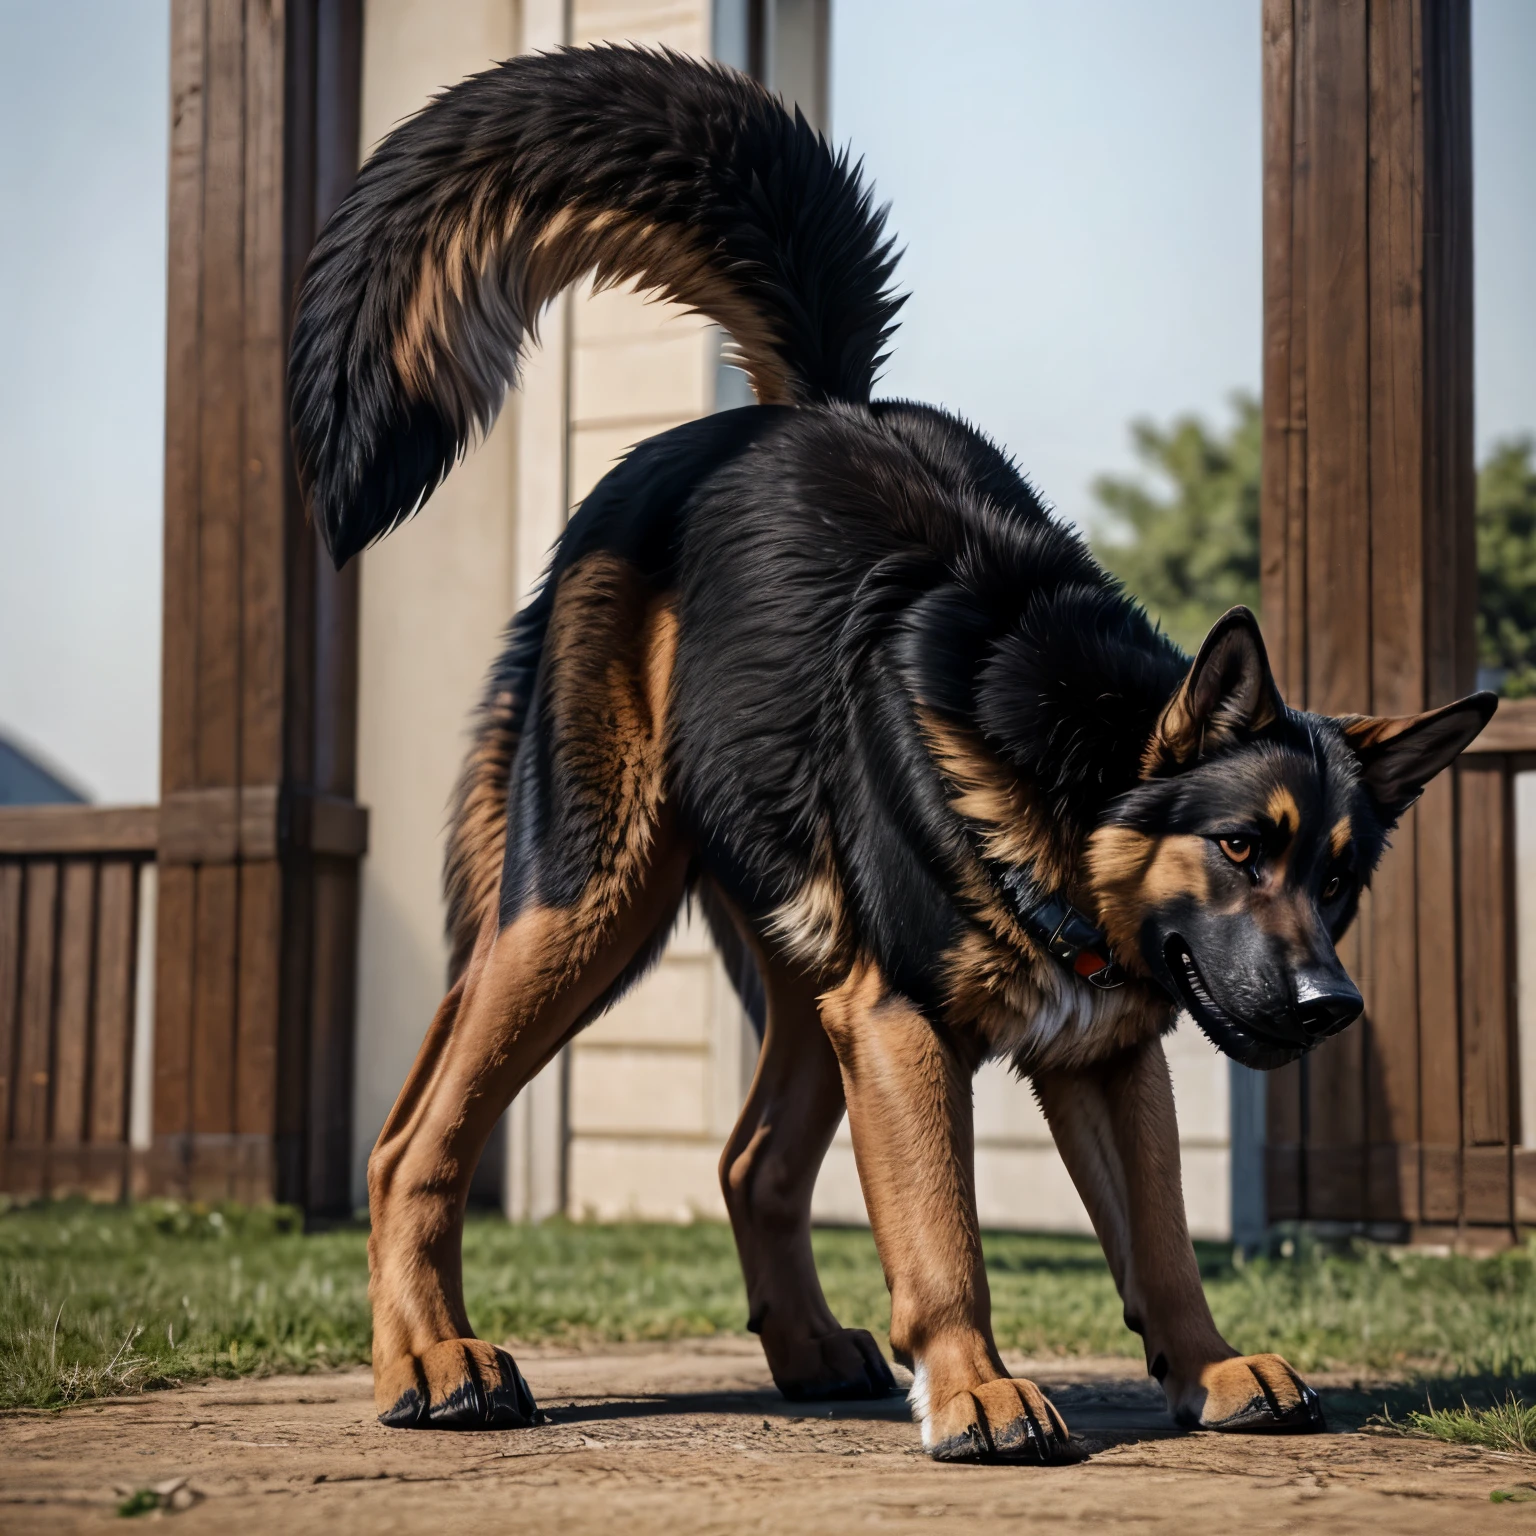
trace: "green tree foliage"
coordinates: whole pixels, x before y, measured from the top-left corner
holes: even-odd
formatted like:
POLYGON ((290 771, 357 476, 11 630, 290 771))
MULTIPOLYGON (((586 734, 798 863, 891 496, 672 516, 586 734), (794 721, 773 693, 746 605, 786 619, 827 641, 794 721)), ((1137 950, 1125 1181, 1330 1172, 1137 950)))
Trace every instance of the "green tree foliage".
POLYGON ((1526 437, 1498 444, 1479 473, 1477 546, 1479 594, 1478 635, 1479 666, 1500 679, 1500 691, 1511 697, 1536 696, 1536 463, 1536 439, 1526 437))
POLYGON ((1179 645, 1193 652, 1213 620, 1236 603, 1257 608, 1259 596, 1259 497, 1262 424, 1259 403, 1249 394, 1232 396, 1234 421, 1224 433, 1216 434, 1198 416, 1183 416, 1165 429, 1143 418, 1131 426, 1135 451, 1142 464, 1171 487, 1172 495, 1162 495, 1138 478, 1098 477, 1092 489, 1109 516, 1106 535, 1095 543, 1095 553, 1147 607, 1179 645))
MULTIPOLYGON (((1166 429, 1142 419, 1131 426, 1137 458, 1161 488, 1144 478, 1099 477, 1093 492, 1108 515, 1094 552, 1146 606, 1178 644, 1193 652, 1211 623, 1236 602, 1258 608, 1261 412, 1254 397, 1240 392, 1232 397, 1233 420, 1220 434, 1196 416, 1181 417, 1166 429)), ((1507 697, 1536 694, 1536 441, 1528 436, 1497 445, 1479 473, 1477 491, 1478 624, 1479 666, 1507 697)))

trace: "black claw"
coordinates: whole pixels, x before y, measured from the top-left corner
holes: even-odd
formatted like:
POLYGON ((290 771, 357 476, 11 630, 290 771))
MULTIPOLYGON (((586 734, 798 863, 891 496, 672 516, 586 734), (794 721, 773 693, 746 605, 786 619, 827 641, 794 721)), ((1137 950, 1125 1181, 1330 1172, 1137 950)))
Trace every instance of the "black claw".
POLYGON ((527 1428, 538 1422, 538 1411, 530 1389, 511 1359, 502 1352, 498 1352, 498 1359, 501 1369, 501 1383, 488 1394, 486 1428, 527 1428))
POLYGON ((499 1381, 488 1390, 476 1379, 467 1380, 441 1403, 433 1403, 427 1412, 427 1420, 432 1428, 462 1430, 499 1430, 531 1427, 537 1420, 537 1410, 530 1390, 510 1357, 498 1351, 499 1381))
POLYGON ((487 1427, 487 1403, 478 1382, 466 1381, 441 1402, 433 1402, 428 1411, 427 1418, 429 1426, 436 1429, 473 1430, 487 1427))
POLYGON ((931 1459, 944 1462, 973 1462, 987 1459, 988 1447, 979 1424, 972 1424, 964 1431, 941 1442, 930 1450, 931 1459))
POLYGON ((1183 1427, 1212 1429, 1225 1432, 1248 1433, 1297 1434, 1326 1432, 1327 1426, 1320 1400, 1315 1390, 1298 1380, 1299 1403, 1288 1409, 1282 1409, 1270 1391, 1265 1388, 1237 1413, 1220 1422, 1206 1423, 1196 1415, 1182 1411, 1175 1417, 1183 1427))
POLYGON ((1027 1408, 1021 1414, 1002 1427, 993 1438, 993 1451, 996 1459, 1043 1464, 1047 1458, 1043 1440, 1043 1431, 1027 1408))
POLYGON ((1024 1406, 1021 1416, 1010 1422, 995 1438, 996 1459, 1042 1465, 1053 1465, 1079 1460, 1080 1452, 1048 1403, 1046 1421, 1042 1423, 1031 1408, 1024 1406))
POLYGON ((1086 1454, 1073 1440, 1051 1404, 1047 1401, 1045 1423, 1022 1398, 1020 1412, 994 1433, 986 1422, 978 1403, 976 1419, 964 1432, 949 1438, 930 1450, 930 1457, 940 1461, 970 1461, 1047 1466, 1079 1462, 1086 1454))
POLYGON ((1316 1391, 1304 1383, 1297 1381, 1301 1394, 1301 1411, 1297 1427, 1299 1432, 1326 1432, 1327 1428, 1326 1420, 1319 1396, 1316 1391))
POLYGON ((405 1391, 387 1411, 379 1415, 379 1422, 387 1427, 406 1429, 421 1427, 426 1421, 428 1403, 425 1395, 413 1386, 405 1391))

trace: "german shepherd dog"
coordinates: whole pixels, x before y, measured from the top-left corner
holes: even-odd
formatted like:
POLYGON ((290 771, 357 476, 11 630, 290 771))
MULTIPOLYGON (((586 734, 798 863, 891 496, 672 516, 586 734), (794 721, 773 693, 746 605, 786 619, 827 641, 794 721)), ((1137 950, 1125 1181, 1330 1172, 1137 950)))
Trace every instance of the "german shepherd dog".
POLYGON ((751 79, 668 53, 607 47, 516 59, 449 89, 380 145, 312 252, 292 338, 291 381, 297 466, 313 519, 338 565, 412 515, 497 413, 543 306, 583 274, 637 284, 712 318, 731 336, 759 400, 644 441, 585 498, 491 671, 454 807, 446 871, 452 982, 369 1162, 374 1379, 380 1418, 391 1426, 526 1427, 537 1410, 510 1355, 473 1336, 461 1293, 460 1244, 467 1185, 489 1133, 517 1091, 652 963, 689 894, 698 899, 763 1033, 756 1076, 719 1168, 757 1332, 778 1387, 791 1399, 865 1398, 895 1390, 880 1349, 830 1313, 813 1266, 808 1208, 818 1168, 845 1108, 892 1307, 891 1351, 915 1373, 910 1402, 934 1458, 1051 1461, 1074 1454, 1063 1419, 1033 1383, 1008 1377, 993 1340, 974 1194, 970 1077, 999 1056, 1029 1077, 1091 1218, 1148 1363, 1178 1423, 1230 1430, 1319 1428, 1317 1396, 1273 1353, 1239 1357, 1214 1328, 1186 1230, 1173 1099, 1160 1039, 1182 1011, 1235 1060, 1266 1068, 1290 1061, 1355 1020, 1363 1004, 1334 951, 1397 818, 1492 716, 1486 692, 1410 718, 1327 718, 1288 709, 1276 690, 1254 615, 1239 607, 1217 622, 1192 662, 1162 635, 990 440, 940 409, 869 397, 897 312, 893 248, 858 170, 751 79))

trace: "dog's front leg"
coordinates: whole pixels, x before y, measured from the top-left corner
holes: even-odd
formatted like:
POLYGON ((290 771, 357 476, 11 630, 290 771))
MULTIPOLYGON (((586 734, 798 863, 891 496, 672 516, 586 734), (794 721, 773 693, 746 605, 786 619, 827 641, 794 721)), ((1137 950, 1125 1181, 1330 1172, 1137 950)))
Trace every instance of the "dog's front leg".
POLYGON ((970 1079, 975 1064, 966 1064, 911 1002, 891 992, 873 967, 858 967, 846 982, 822 999, 822 1017, 841 1067, 859 1175, 892 1301, 891 1343, 898 1359, 915 1371, 912 1401, 926 1448, 936 1459, 1054 1461, 1072 1456, 1068 1433, 1058 1413, 1033 1383, 1009 1378, 992 1340, 987 1286, 975 1209, 970 1079))
POLYGON ((1206 1300, 1187 1227, 1182 1191, 1177 1125, 1170 1079, 1160 1040, 1155 1038, 1101 1066, 1083 1071, 1038 1073, 1033 1081, 1055 1140, 1098 1234, 1124 1304, 1126 1324, 1143 1336, 1149 1372, 1161 1382, 1174 1419, 1185 1426, 1244 1431, 1313 1430, 1325 1427, 1317 1397, 1282 1358, 1271 1353, 1242 1357, 1218 1333, 1206 1300))

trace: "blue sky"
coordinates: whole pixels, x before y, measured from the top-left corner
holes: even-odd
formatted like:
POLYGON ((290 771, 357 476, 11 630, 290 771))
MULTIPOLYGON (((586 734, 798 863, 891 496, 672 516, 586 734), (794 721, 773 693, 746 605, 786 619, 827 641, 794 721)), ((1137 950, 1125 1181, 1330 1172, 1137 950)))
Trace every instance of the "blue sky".
MULTIPOLYGON (((1127 422, 1143 413, 1163 420, 1192 409, 1220 422, 1233 388, 1259 389, 1261 361, 1260 3, 1252 0, 1073 0, 980 0, 936 6, 929 0, 834 0, 833 133, 861 153, 907 249, 900 278, 911 294, 882 392, 925 398, 961 411, 1004 443, 1063 514, 1082 521, 1095 515, 1089 485, 1099 472, 1132 468, 1127 422)), ((1536 0, 1473 0, 1478 458, 1495 439, 1536 425, 1536 0)))
POLYGON ((1062 513, 1079 520, 1091 511, 1088 484, 1096 473, 1128 464, 1126 423, 1135 415, 1197 410, 1220 418, 1232 388, 1258 386, 1260 346, 1259 6, 1223 0, 1146 5, 1115 0, 935 7, 924 0, 835 0, 833 131, 861 154, 907 250, 899 276, 911 294, 882 392, 913 395, 958 410, 1003 442, 1062 513))
MULTIPOLYGON (((1259 0, 948 0, 834 0, 833 133, 861 153, 907 249, 900 278, 912 294, 883 389, 960 409, 1008 446, 1066 516, 1089 517, 1094 474, 1129 468, 1127 422, 1195 410, 1219 421, 1232 388, 1258 388, 1260 345, 1259 0)), ((0 0, 0 409, 0 449, 8 469, 0 526, 0 727, 43 751, 99 798, 155 799, 157 771, 168 7, 166 0, 0 0)), ((1474 0, 1478 442, 1536 427, 1536 90, 1536 0, 1474 0)))
POLYGON ((7 470, 0 525, 0 729, 41 750, 94 797, 138 801, 158 799, 158 754, 168 82, 168 6, 164 0, 0 0, 0 296, 0 452, 7 470))

